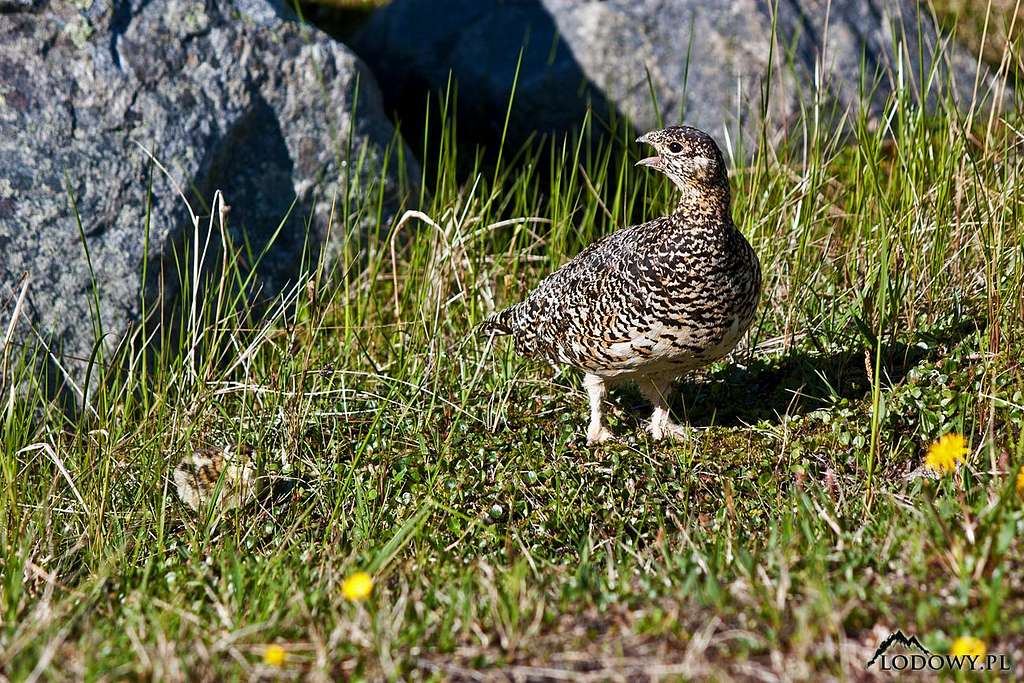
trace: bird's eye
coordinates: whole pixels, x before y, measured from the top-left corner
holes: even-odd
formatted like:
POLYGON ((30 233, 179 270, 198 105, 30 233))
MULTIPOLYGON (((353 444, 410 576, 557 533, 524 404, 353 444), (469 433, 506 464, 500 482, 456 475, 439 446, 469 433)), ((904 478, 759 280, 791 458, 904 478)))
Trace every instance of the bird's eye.
POLYGON ((677 154, 682 152, 683 148, 681 144, 677 142, 674 142, 669 145, 669 149, 671 153, 677 154))

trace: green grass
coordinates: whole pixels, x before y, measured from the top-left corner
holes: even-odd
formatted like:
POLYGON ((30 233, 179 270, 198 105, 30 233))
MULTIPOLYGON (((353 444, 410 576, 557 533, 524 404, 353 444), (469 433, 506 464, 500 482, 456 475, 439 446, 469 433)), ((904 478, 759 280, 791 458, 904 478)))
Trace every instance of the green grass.
MULTIPOLYGON (((760 317, 742 350, 682 383, 675 411, 694 426, 690 442, 651 443, 642 428, 644 407, 633 389, 614 391, 611 427, 622 440, 594 450, 583 446, 587 404, 576 374, 525 361, 502 342, 490 346, 472 330, 493 307, 510 303, 587 243, 633 219, 661 214, 672 205, 667 180, 635 169, 631 132, 618 124, 607 143, 588 135, 463 159, 452 114, 433 118, 440 142, 423 152, 426 216, 381 223, 378 201, 339 197, 334 230, 349 237, 333 266, 318 261, 295 290, 268 305, 253 305, 236 258, 198 287, 193 274, 179 303, 180 326, 138 330, 133 344, 98 354, 89 409, 68 413, 48 398, 33 369, 41 359, 6 353, 0 433, 0 671, 10 679, 229 679, 314 674, 330 678, 449 679, 474 671, 523 677, 587 672, 593 681, 628 675, 680 678, 860 678, 877 642, 897 626, 943 653, 957 635, 972 634, 1024 666, 1024 506, 1013 482, 1024 459, 1024 292, 1024 164, 1019 153, 1019 118, 967 121, 946 103, 924 112, 905 97, 892 100, 879 127, 853 119, 849 139, 809 124, 791 149, 768 151, 732 171, 735 219, 761 257, 766 277, 760 317), (193 515, 176 500, 167 474, 191 448, 228 442, 253 443, 262 475, 275 482, 274 494, 230 515, 193 515), (951 430, 968 436, 972 454, 956 474, 939 481, 915 476, 928 443, 951 430), (364 568, 376 577, 372 600, 349 604, 339 590, 344 577, 364 568), (281 643, 289 653, 282 670, 260 663, 266 644, 281 643)), ((215 201, 196 230, 222 229, 215 201)), ((194 257, 182 255, 181 270, 191 274, 194 257)))

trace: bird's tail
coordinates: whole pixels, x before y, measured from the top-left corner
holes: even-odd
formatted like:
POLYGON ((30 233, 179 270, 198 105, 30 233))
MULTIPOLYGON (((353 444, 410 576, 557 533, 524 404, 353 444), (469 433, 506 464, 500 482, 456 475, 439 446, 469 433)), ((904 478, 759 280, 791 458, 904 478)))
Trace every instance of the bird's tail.
POLYGON ((484 336, 504 336, 513 334, 513 329, 511 325, 510 314, 511 309, 507 309, 491 314, 479 327, 479 333, 484 336))

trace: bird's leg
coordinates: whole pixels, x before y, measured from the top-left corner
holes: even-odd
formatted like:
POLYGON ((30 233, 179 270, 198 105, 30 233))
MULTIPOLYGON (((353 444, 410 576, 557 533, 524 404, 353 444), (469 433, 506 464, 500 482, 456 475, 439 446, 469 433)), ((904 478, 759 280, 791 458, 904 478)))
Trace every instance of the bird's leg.
POLYGON ((588 394, 590 406, 590 421, 587 433, 587 444, 591 445, 604 442, 612 439, 614 435, 602 424, 603 402, 607 393, 607 389, 604 379, 596 375, 587 373, 583 378, 583 382, 588 394))
POLYGON ((671 419, 667 396, 672 380, 668 378, 644 378, 638 381, 639 388, 644 396, 653 406, 653 411, 649 430, 654 440, 660 440, 667 437, 672 438, 686 438, 686 429, 671 419))

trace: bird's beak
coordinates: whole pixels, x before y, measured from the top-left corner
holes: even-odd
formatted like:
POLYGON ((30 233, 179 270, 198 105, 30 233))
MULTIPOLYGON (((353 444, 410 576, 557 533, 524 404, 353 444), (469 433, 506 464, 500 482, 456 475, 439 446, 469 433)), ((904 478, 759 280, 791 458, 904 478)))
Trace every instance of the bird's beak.
MULTIPOLYGON (((636 163, 636 166, 648 166, 658 170, 662 169, 663 159, 659 156, 653 156, 651 157, 643 158, 636 163)), ((637 138, 635 142, 642 144, 650 144, 649 139, 650 132, 637 138)))

